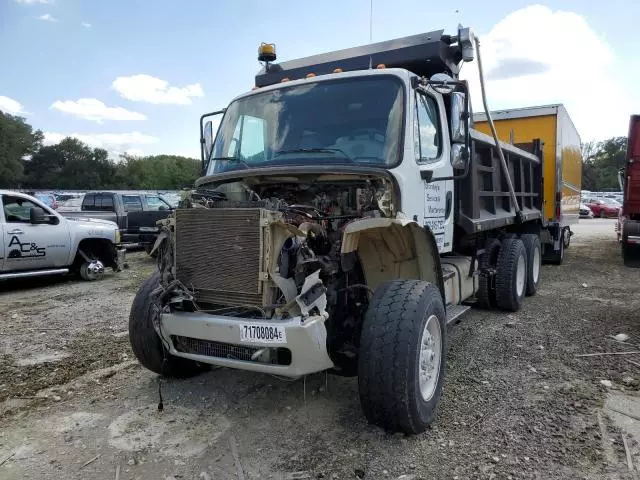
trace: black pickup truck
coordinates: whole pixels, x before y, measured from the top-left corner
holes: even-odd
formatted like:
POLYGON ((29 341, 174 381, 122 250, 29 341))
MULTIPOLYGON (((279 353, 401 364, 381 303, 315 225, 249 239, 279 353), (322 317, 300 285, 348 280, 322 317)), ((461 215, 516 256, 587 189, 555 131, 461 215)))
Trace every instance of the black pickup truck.
POLYGON ((102 191, 86 193, 82 202, 80 212, 63 212, 63 215, 70 218, 87 217, 97 218, 116 222, 121 232, 122 244, 130 247, 136 245, 145 247, 149 252, 158 234, 157 221, 166 217, 172 212, 172 207, 157 194, 134 192, 114 192, 102 191))

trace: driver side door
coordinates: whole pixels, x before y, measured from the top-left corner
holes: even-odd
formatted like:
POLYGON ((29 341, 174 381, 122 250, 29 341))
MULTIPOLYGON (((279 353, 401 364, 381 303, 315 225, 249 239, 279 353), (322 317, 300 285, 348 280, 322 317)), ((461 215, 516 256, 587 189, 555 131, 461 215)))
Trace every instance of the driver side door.
POLYGON ((50 209, 28 198, 17 195, 2 195, 2 204, 4 219, 2 238, 5 253, 4 270, 8 271, 31 270, 66 266, 69 261, 70 241, 67 223, 62 222, 50 209), (51 223, 39 224, 30 224, 30 211, 32 207, 44 208, 46 214, 51 215, 53 219, 51 223))

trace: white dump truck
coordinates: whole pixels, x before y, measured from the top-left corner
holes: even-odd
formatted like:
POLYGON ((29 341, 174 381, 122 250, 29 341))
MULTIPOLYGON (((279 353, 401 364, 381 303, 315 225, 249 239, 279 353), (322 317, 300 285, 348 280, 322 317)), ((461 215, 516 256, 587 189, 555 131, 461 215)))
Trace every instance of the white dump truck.
POLYGON ((473 129, 467 82, 458 80, 459 68, 479 53, 472 31, 462 27, 453 37, 439 31, 276 64, 275 46, 262 44, 258 58, 265 66, 255 78, 255 89, 234 99, 227 108, 200 118, 204 173, 193 192, 164 224, 156 246, 159 269, 140 288, 130 311, 130 340, 134 353, 145 367, 162 375, 181 377, 196 374, 209 364, 294 378, 324 370, 357 377, 363 411, 370 422, 392 431, 419 433, 434 421, 443 388, 448 327, 472 306, 518 311, 525 296, 535 294, 540 278, 543 242, 549 255, 562 244, 559 231, 549 230, 543 220, 542 144, 534 137, 516 147, 473 129), (215 139, 208 116, 223 114, 215 139))

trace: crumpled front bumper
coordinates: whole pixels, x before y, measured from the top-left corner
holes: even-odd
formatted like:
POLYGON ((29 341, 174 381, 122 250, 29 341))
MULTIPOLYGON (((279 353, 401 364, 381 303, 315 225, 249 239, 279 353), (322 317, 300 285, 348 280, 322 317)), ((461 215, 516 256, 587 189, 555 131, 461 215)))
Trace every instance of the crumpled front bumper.
POLYGON ((198 312, 175 312, 161 313, 159 321, 159 331, 171 355, 185 358, 208 364, 291 377, 296 377, 329 369, 334 366, 327 353, 326 338, 325 317, 320 315, 310 316, 304 319, 299 316, 283 320, 260 320, 214 315, 198 312), (291 362, 288 366, 254 360, 239 359, 230 354, 218 353, 214 356, 180 351, 176 348, 176 336, 196 341, 199 345, 207 346, 207 342, 212 342, 213 348, 206 348, 208 352, 220 352, 232 350, 234 346, 256 349, 261 347, 272 348, 287 348, 291 354, 291 362), (286 343, 273 343, 256 341, 246 342, 241 340, 240 326, 248 324, 267 327, 276 325, 285 328, 286 343))

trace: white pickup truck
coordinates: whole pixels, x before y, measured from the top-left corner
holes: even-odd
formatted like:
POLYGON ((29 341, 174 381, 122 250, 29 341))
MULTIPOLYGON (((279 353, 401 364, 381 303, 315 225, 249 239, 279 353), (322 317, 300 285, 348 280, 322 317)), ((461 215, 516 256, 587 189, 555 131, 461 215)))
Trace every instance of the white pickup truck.
POLYGON ((115 271, 119 271, 124 262, 125 249, 120 248, 120 231, 114 222, 89 218, 75 219, 63 217, 32 196, 12 191, 0 190, 0 280, 32 276, 77 273, 85 280, 97 280, 103 276, 106 267, 111 267, 115 271))

